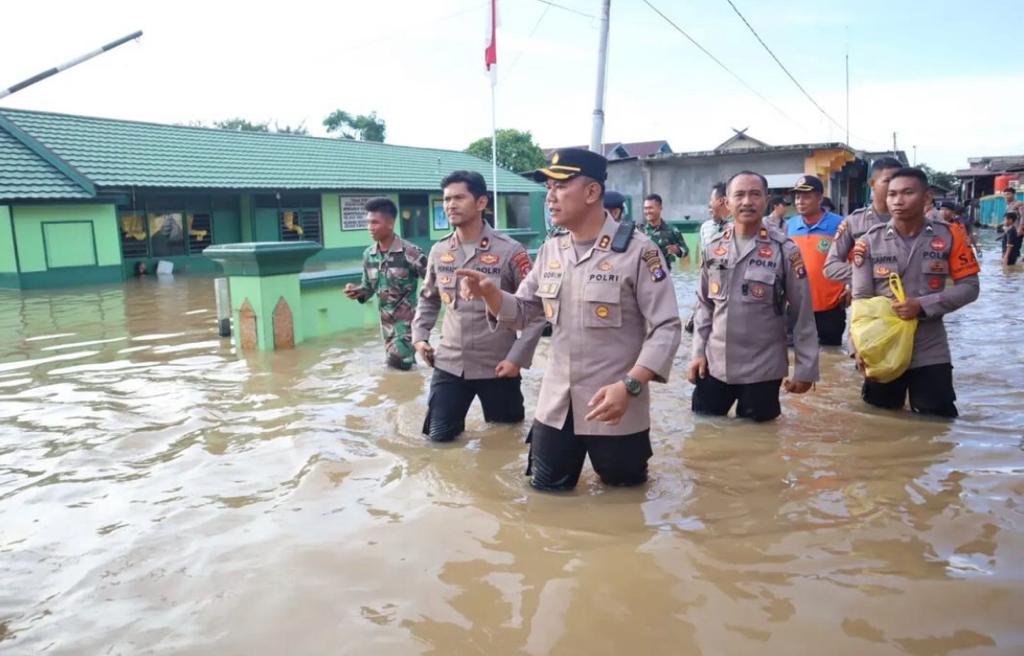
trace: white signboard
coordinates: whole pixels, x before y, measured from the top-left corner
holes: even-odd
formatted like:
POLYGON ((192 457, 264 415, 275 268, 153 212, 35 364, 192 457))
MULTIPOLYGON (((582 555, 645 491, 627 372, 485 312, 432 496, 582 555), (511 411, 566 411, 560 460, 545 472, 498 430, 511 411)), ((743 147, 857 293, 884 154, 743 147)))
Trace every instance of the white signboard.
POLYGON ((367 226, 367 214, 365 208, 366 203, 371 199, 371 196, 339 196, 339 203, 341 218, 341 228, 343 231, 358 230, 365 230, 367 226))

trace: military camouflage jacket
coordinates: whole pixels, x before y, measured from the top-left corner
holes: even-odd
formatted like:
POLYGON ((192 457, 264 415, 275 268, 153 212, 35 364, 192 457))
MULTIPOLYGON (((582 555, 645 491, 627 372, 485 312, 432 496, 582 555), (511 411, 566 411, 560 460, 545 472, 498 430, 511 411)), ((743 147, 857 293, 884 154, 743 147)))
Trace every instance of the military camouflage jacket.
POLYGON ((673 226, 662 220, 658 226, 656 227, 649 223, 645 223, 637 227, 641 232, 646 235, 658 246, 662 253, 666 262, 670 267, 675 258, 668 250, 671 245, 675 245, 679 247, 682 252, 682 257, 689 256, 689 250, 684 238, 679 230, 673 226))
POLYGON ((363 256, 363 270, 358 299, 362 304, 377 294, 381 312, 393 312, 401 306, 408 305, 408 317, 396 317, 402 320, 411 320, 415 305, 417 280, 426 277, 427 257, 418 246, 400 239, 396 234, 390 247, 386 252, 381 252, 379 244, 374 244, 366 249, 363 256))

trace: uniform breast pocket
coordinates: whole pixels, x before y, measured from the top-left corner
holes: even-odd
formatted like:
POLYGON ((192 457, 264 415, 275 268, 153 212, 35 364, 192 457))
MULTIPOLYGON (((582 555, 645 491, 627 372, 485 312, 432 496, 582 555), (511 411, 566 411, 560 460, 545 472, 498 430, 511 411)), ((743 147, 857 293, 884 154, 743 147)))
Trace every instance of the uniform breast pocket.
POLYGON ((409 270, 404 267, 390 267, 388 270, 388 275, 394 279, 399 280, 404 280, 409 278, 409 270))
POLYGON ((591 283, 584 286, 584 317, 583 326, 589 328, 616 328, 622 326, 621 303, 621 293, 619 284, 609 284, 605 283, 599 284, 591 283))
POLYGON ((924 282, 928 292, 934 292, 942 290, 945 286, 946 282, 946 278, 949 272, 949 261, 942 259, 925 259, 922 263, 922 270, 924 282))
POLYGON ((376 268, 367 268, 366 272, 368 280, 372 283, 376 282, 378 278, 379 272, 376 268))
POLYGON ((731 270, 723 268, 715 268, 709 270, 708 277, 708 298, 715 300, 725 300, 728 296, 728 287, 731 277, 731 270))
POLYGON ((775 276, 774 272, 758 267, 748 267, 744 275, 744 279, 742 289, 743 301, 750 302, 767 303, 772 301, 774 292, 775 276))

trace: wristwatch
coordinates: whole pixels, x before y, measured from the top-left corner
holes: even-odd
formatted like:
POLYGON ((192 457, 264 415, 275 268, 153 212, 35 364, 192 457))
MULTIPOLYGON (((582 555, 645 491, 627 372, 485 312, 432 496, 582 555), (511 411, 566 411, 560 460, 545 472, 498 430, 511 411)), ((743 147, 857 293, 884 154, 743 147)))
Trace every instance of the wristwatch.
POLYGON ((639 380, 628 375, 626 375, 622 381, 629 395, 637 398, 641 393, 643 389, 643 384, 639 380))

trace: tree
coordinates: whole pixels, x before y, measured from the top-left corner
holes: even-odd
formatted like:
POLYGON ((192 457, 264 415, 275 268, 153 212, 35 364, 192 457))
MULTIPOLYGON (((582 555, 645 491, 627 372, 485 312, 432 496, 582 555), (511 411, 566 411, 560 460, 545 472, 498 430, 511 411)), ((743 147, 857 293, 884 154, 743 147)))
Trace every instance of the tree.
MULTIPOLYGON (((538 145, 533 142, 532 134, 528 131, 521 131, 514 129, 499 129, 496 134, 497 142, 497 162, 501 167, 516 172, 523 172, 535 169, 543 166, 546 160, 543 152, 538 145)), ((485 160, 490 161, 492 157, 492 142, 490 136, 473 141, 464 151, 485 160)))
POLYGON ((384 143, 386 130, 386 122, 382 119, 378 118, 375 111, 367 115, 353 115, 338 108, 322 121, 328 133, 337 133, 340 138, 352 139, 384 143))
POLYGON ((286 125, 282 126, 278 124, 276 120, 274 122, 274 132, 282 134, 309 135, 308 130, 305 126, 304 121, 295 126, 286 125))
POLYGON ((926 164, 922 163, 919 167, 928 176, 929 184, 945 188, 952 191, 957 189, 959 185, 959 180, 953 175, 947 172, 939 171, 932 168, 926 164))
POLYGON ((213 125, 217 128, 228 130, 248 132, 270 132, 269 121, 258 123, 253 123, 246 119, 239 117, 236 117, 223 120, 214 121, 213 125))

